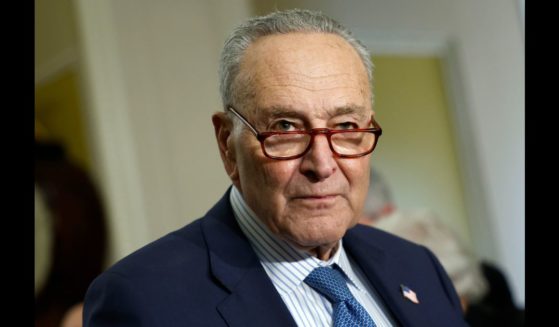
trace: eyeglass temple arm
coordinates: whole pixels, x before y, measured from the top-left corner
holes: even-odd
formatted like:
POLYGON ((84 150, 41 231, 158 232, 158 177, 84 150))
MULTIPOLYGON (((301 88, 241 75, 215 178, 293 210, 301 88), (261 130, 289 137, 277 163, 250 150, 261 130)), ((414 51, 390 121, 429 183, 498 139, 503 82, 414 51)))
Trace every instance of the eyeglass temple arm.
POLYGON ((259 133, 246 119, 233 108, 229 106, 228 109, 230 111, 244 123, 257 137, 259 134, 259 133))

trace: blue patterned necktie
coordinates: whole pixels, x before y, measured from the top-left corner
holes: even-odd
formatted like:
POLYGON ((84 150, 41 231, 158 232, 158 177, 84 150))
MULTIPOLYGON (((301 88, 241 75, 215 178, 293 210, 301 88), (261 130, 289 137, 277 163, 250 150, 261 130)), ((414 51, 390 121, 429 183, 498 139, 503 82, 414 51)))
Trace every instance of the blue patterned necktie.
POLYGON ((320 267, 315 269, 305 278, 304 282, 327 298, 333 304, 333 319, 335 327, 358 326, 376 327, 374 322, 367 312, 357 301, 351 293, 347 285, 344 277, 340 271, 326 267, 320 267))

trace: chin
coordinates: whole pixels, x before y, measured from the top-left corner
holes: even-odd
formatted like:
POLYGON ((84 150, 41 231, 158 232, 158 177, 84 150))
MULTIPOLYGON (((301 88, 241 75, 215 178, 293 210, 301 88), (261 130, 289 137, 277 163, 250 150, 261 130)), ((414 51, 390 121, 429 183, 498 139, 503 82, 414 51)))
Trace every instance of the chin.
POLYGON ((277 221, 283 222, 275 225, 280 235, 282 235, 287 239, 301 246, 309 247, 314 247, 334 243, 341 239, 345 234, 347 230, 355 225, 357 221, 350 213, 341 213, 335 209, 328 212, 318 211, 312 211, 298 210, 297 214, 285 217, 277 221))
POLYGON ((319 229, 315 228, 305 229, 305 233, 297 233, 293 239, 298 245, 305 247, 315 247, 328 245, 337 243, 345 234, 346 230, 345 228, 336 228, 332 229, 326 228, 323 224, 319 229))

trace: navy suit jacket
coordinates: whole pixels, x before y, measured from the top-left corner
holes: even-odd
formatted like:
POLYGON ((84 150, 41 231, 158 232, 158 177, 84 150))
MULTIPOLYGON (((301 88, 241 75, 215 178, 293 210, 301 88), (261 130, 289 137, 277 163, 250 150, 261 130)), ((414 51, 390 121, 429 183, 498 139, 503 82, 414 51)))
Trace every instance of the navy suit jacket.
MULTIPOLYGON (((249 242, 235 220, 229 199, 229 192, 202 218, 146 246, 123 259, 98 277, 90 286, 85 298, 84 315, 84 326, 244 326, 296 326, 291 315, 259 261, 249 242)), ((370 282, 380 295, 391 314, 401 326, 465 326, 458 297, 447 275, 433 254, 427 249, 376 229, 359 225, 347 231, 343 239, 345 249, 365 273, 370 282), (399 287, 402 283, 416 292, 420 304, 416 304, 403 297, 399 287)))

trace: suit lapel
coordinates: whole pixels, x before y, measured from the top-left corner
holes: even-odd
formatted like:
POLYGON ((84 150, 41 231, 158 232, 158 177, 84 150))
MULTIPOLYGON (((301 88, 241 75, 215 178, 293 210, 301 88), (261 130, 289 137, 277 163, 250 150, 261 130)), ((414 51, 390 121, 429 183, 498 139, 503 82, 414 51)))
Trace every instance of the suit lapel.
POLYGON ((211 272, 215 277, 231 294, 218 305, 217 309, 229 326, 296 326, 292 316, 264 270, 249 242, 240 229, 234 217, 229 200, 229 192, 227 192, 217 205, 207 214, 202 224, 202 228, 207 245, 211 272))
POLYGON ((422 314, 421 293, 419 297, 420 304, 416 304, 403 297, 400 287, 401 283, 411 287, 409 277, 413 272, 406 268, 406 263, 398 259, 386 254, 384 250, 380 249, 370 237, 364 237, 353 230, 349 230, 344 238, 344 247, 348 253, 361 268, 388 308, 391 312, 394 319, 402 326, 426 326, 430 325, 422 314))

